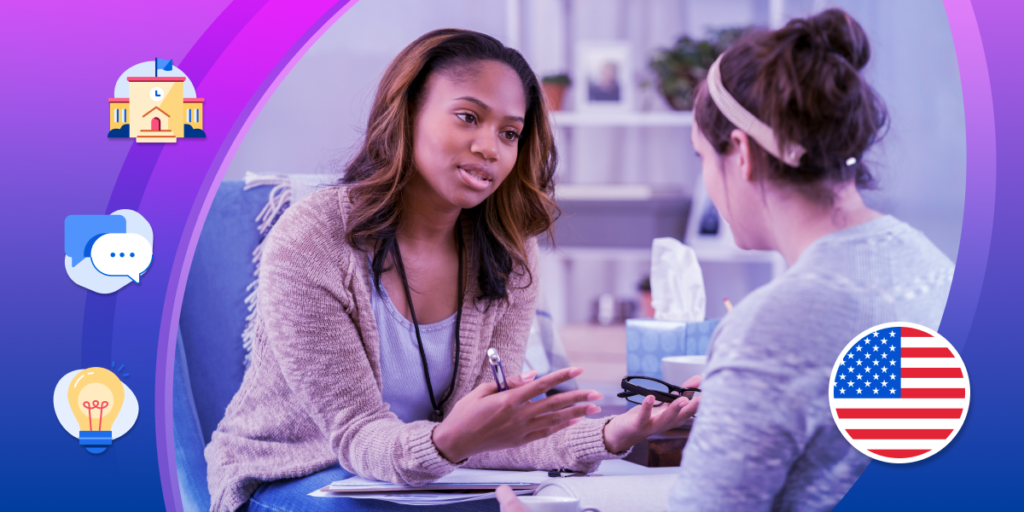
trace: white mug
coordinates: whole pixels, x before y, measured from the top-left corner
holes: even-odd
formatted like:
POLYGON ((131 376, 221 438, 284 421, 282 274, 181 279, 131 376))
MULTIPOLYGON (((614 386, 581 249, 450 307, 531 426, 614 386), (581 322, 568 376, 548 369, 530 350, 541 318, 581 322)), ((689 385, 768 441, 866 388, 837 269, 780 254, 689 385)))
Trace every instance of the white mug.
POLYGON ((590 508, 580 511, 579 507, 580 501, 576 498, 560 496, 520 496, 519 499, 526 507, 530 512, 600 512, 596 509, 590 508))
POLYGON ((703 355, 692 355, 688 356, 670 356, 662 358, 662 368, 663 380, 677 386, 682 386, 685 381, 696 375, 701 375, 704 371, 707 361, 707 356, 703 355))

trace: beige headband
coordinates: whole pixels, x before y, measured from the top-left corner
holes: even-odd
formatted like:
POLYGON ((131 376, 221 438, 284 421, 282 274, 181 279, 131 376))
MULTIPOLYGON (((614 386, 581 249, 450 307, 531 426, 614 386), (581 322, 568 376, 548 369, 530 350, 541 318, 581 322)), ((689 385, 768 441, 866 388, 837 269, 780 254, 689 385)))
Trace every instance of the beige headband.
POLYGON ((785 148, 785 152, 781 151, 778 141, 771 127, 763 122, 738 103, 725 88, 722 81, 720 71, 720 63, 723 56, 719 56, 709 69, 707 79, 708 90, 712 100, 726 118, 758 143, 766 151, 788 165, 795 168, 799 167, 801 157, 807 152, 800 144, 791 143, 785 148))

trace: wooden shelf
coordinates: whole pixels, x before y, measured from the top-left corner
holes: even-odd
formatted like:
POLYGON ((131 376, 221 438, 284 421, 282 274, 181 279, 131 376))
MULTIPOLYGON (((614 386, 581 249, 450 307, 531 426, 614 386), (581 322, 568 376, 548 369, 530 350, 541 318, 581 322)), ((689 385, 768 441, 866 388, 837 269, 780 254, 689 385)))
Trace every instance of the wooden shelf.
POLYGON ((554 125, 560 127, 632 126, 639 127, 690 127, 693 121, 692 111, 663 111, 651 112, 629 111, 598 111, 557 111, 551 112, 551 119, 554 125))
MULTIPOLYGON (((570 259, 595 260, 650 261, 652 252, 649 248, 592 247, 570 246, 562 245, 553 250, 548 250, 549 255, 570 259)), ((771 251, 734 251, 694 247, 699 263, 748 263, 777 265, 781 267, 780 272, 785 269, 785 262, 779 254, 771 251)))
POLYGON ((742 250, 730 249, 709 248, 698 246, 693 247, 699 262, 744 263, 761 263, 765 264, 782 265, 785 269, 785 264, 784 260, 778 252, 770 251, 742 250))
POLYGON ((577 380, 589 386, 607 388, 599 390, 613 403, 618 403, 623 401, 614 397, 614 392, 620 391, 618 385, 626 374, 626 335, 625 326, 620 324, 605 326, 589 324, 565 325, 559 333, 570 364, 584 369, 584 374, 577 380), (610 394, 606 391, 615 391, 610 394))
MULTIPOLYGON (((661 191, 666 187, 657 188, 653 185, 643 184, 574 184, 569 183, 556 185, 556 199, 574 201, 647 201, 659 194, 670 195, 661 191)), ((677 193, 673 195, 682 195, 677 193)))

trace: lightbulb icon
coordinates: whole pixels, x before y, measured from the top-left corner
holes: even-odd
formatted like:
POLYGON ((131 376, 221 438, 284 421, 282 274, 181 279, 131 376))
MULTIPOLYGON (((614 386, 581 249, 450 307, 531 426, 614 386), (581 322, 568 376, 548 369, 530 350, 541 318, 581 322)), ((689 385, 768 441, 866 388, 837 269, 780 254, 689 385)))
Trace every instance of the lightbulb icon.
POLYGON ((72 379, 67 391, 68 402, 80 428, 79 437, 79 444, 83 446, 91 453, 103 453, 112 442, 113 438, 111 430, 124 402, 125 396, 125 387, 116 374, 102 367, 93 367, 79 371, 72 379))

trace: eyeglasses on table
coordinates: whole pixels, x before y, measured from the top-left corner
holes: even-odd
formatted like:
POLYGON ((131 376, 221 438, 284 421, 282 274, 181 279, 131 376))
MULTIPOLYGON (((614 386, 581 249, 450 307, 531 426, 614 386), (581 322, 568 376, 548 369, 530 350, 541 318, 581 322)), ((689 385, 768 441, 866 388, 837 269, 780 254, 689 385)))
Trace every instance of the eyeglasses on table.
POLYGON ((679 398, 684 397, 691 399, 695 393, 700 392, 700 388, 683 388, 658 379, 644 376, 628 376, 621 380, 622 391, 616 395, 620 398, 624 398, 632 404, 641 404, 646 396, 654 396, 656 401, 654 406, 659 406, 666 403, 670 403, 679 398))

